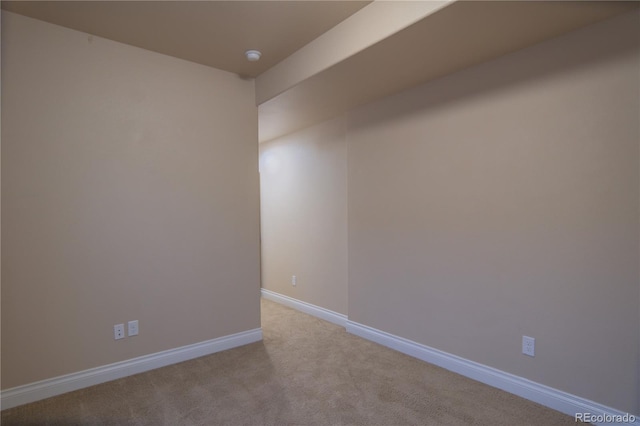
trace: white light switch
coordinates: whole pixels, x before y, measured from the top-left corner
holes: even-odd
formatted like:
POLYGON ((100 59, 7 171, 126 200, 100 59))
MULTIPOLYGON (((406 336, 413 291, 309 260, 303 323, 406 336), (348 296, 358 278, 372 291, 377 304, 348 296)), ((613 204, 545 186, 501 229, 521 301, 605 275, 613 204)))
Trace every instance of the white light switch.
POLYGON ((128 336, 133 336, 138 335, 139 327, 138 320, 133 320, 135 321, 129 321, 128 324, 128 336))

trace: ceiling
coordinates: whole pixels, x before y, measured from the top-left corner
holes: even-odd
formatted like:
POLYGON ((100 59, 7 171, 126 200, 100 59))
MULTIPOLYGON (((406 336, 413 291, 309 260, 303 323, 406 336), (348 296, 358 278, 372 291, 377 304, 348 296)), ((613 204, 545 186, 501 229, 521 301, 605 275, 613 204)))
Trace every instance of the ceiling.
POLYGON ((187 1, 1 1, 3 9, 98 36, 254 78, 259 121, 259 140, 263 142, 325 120, 358 106, 579 28, 640 7, 640 2, 607 0, 499 1, 466 0, 374 1, 333 0, 327 1, 187 1), (248 62, 243 54, 247 49, 258 49, 264 54, 259 62, 248 62))
POLYGON ((369 3, 369 1, 2 1, 2 9, 98 36, 250 77, 255 77, 284 59, 369 3), (249 49, 259 49, 263 55, 259 62, 248 62, 243 53, 249 49))

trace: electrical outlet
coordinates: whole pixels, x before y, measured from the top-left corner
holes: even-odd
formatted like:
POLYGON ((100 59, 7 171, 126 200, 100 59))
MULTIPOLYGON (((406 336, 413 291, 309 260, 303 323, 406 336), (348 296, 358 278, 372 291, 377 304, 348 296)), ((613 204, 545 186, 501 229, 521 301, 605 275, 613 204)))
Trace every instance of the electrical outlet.
POLYGON ((523 336, 522 341, 522 353, 529 356, 534 357, 535 355, 535 338, 530 337, 526 336, 523 336))
POLYGON ((118 325, 114 325, 114 339, 116 340, 121 339, 125 337, 124 328, 124 324, 116 324, 118 325))
POLYGON ((294 275, 293 274, 291 281, 292 286, 297 286, 297 277, 294 275))
POLYGON ((139 327, 139 325, 138 320, 128 321, 128 336, 133 336, 138 335, 139 327))

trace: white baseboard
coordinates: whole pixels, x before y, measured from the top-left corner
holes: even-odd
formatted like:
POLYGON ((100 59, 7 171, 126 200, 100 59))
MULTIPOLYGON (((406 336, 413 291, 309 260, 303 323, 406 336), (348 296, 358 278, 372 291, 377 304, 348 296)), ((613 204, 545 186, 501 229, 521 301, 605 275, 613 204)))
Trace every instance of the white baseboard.
MULTIPOLYGON (((624 416, 626 413, 584 398, 561 391, 497 369, 480 364, 437 349, 348 320, 347 316, 262 288, 262 296, 265 298, 344 327, 348 332, 424 361, 441 367, 480 382, 503 390, 573 417, 578 413, 588 413, 594 416, 624 416)), ((640 416, 635 416, 635 421, 627 424, 636 426, 640 426, 640 416)), ((616 424, 609 421, 594 422, 595 425, 607 425, 616 424)))
MULTIPOLYGON (((622 416, 628 414, 606 406, 511 374, 426 346, 370 327, 351 321, 347 321, 346 328, 348 332, 411 356, 508 392, 556 410, 575 418, 576 413, 589 413, 595 416, 622 416)), ((640 426, 640 419, 635 415, 635 420, 631 425, 640 426)), ((609 425, 613 423, 604 421, 592 423, 598 425, 609 425)))
POLYGON ((292 298, 263 288, 261 291, 264 298, 281 304, 319 318, 343 327, 345 327, 347 320, 347 316, 315 305, 292 298))
POLYGON ((0 409, 6 409, 91 386, 184 361, 226 350, 262 340, 262 330, 258 328, 198 343, 164 351, 82 371, 8 389, 0 392, 0 409))

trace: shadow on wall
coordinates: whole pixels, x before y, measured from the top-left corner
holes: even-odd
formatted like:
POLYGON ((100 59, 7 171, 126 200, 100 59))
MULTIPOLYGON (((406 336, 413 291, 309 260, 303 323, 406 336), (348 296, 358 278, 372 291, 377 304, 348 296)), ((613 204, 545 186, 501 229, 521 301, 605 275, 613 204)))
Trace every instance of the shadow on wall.
MULTIPOLYGON (((608 63, 637 50, 640 45, 640 13, 630 13, 625 19, 635 21, 635 25, 620 25, 627 32, 623 35, 624 41, 614 46, 607 40, 595 36, 596 32, 592 31, 590 26, 589 31, 579 30, 565 37, 583 39, 579 49, 573 50, 569 54, 562 43, 550 43, 544 42, 510 54, 486 64, 472 66, 476 78, 461 79, 457 75, 467 72, 468 68, 429 82, 416 88, 411 88, 386 99, 391 100, 401 95, 404 101, 392 111, 376 109, 375 105, 380 104, 375 102, 364 107, 368 112, 368 119, 364 121, 350 121, 349 126, 365 126, 373 124, 384 125, 383 121, 393 121, 400 117, 416 114, 422 114, 426 110, 434 108, 441 109, 460 100, 483 96, 533 82, 537 83, 543 80, 574 72, 580 69, 595 67, 598 63, 608 63), (504 62, 509 64, 504 73, 493 73, 495 62, 504 62), (516 66, 510 58, 515 56, 519 59, 516 66)), ((640 87, 629 88, 640 92, 640 87)), ((595 25, 606 25, 607 21, 595 25)))

